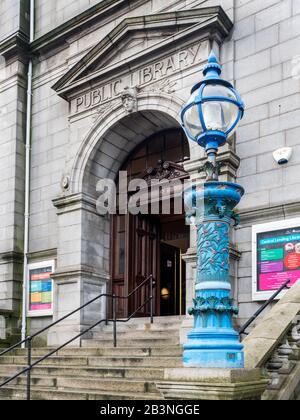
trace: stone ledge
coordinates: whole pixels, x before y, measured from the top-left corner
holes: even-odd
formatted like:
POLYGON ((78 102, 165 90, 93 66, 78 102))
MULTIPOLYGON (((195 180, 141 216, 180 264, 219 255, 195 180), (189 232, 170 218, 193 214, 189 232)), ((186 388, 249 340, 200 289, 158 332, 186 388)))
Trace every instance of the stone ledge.
POLYGON ((287 219, 291 217, 295 217, 299 216, 300 206, 300 202, 292 202, 287 204, 279 205, 270 205, 265 207, 245 209, 240 209, 239 213, 241 220, 240 226, 245 227, 249 226, 252 227, 253 223, 272 221, 275 219, 287 219))
POLYGON ((29 39, 27 35, 23 32, 22 31, 18 31, 16 32, 0 42, 0 54, 7 58, 7 59, 13 56, 19 55, 23 57, 25 57, 25 61, 29 60, 28 59, 29 45, 29 39))
POLYGON ((243 343, 245 347, 245 364, 248 369, 262 367, 264 362, 268 359, 289 329, 296 316, 300 313, 300 282, 299 280, 273 308, 258 325, 248 336, 243 343))
POLYGON ((166 399, 195 400, 260 400, 266 388, 269 381, 263 378, 259 369, 250 370, 238 369, 234 370, 218 369, 197 369, 182 368, 180 369, 166 369, 164 377, 165 381, 156 383, 157 388, 166 399))

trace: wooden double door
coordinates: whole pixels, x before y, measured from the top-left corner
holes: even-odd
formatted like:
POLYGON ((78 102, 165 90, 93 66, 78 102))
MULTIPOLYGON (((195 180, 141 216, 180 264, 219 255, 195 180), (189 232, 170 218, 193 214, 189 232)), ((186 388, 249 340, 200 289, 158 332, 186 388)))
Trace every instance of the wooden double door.
MULTIPOLYGON (((154 314, 163 316, 179 314, 182 296, 182 285, 180 281, 183 271, 180 249, 162 242, 160 220, 154 217, 141 215, 135 216, 129 215, 117 215, 112 217, 112 253, 111 263, 112 281, 111 286, 112 292, 119 296, 126 296, 152 275, 155 282, 154 293, 154 314)), ((118 299, 117 310, 117 317, 125 318, 136 312, 150 296, 150 284, 148 283, 128 300, 118 299)), ((145 317, 151 314, 149 304, 137 311, 135 317, 145 317)))

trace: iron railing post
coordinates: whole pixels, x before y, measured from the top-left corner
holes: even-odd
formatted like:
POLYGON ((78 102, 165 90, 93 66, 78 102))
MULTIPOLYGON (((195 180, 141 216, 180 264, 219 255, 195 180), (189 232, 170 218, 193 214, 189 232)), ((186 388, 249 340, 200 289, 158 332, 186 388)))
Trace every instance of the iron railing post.
POLYGON ((253 316, 243 325, 239 331, 239 335, 248 335, 246 331, 258 317, 276 298, 285 288, 288 288, 288 284, 292 281, 288 280, 277 290, 269 300, 265 302, 253 316))
POLYGON ((27 375, 26 392, 27 401, 31 399, 31 371, 42 362, 48 359, 53 355, 95 328, 102 323, 110 320, 110 313, 113 312, 113 335, 114 347, 117 347, 117 322, 128 322, 143 308, 148 307, 147 305, 151 302, 151 321, 153 324, 154 312, 153 299, 154 301, 153 289, 156 283, 153 279, 153 275, 151 275, 142 283, 135 288, 131 293, 126 296, 118 296, 115 294, 102 294, 98 296, 66 315, 23 340, 15 344, 8 349, 0 352, 0 357, 4 356, 20 346, 20 345, 28 343, 27 347, 28 351, 27 356, 27 366, 22 370, 2 383, 0 383, 0 389, 14 380, 25 374, 27 375), (106 319, 102 319, 77 335, 60 346, 52 350, 43 357, 33 362, 32 361, 32 343, 35 338, 46 331, 77 313, 101 298, 106 296, 107 302, 110 297, 112 300, 112 309, 107 303, 107 311, 110 311, 106 315, 106 319), (133 312, 129 318, 125 320, 117 320, 117 299, 128 299, 148 283, 151 279, 151 297, 144 302, 135 312, 133 312))
POLYGON ((153 292, 153 276, 151 276, 150 281, 150 300, 151 298, 150 305, 150 314, 151 324, 155 323, 154 322, 154 316, 153 299, 154 299, 153 292))
POLYGON ((32 338, 30 337, 28 337, 27 359, 28 368, 27 375, 27 388, 26 392, 27 396, 27 400, 31 400, 31 378, 32 360, 32 338))
POLYGON ((117 315, 116 300, 116 296, 114 293, 112 297, 113 315, 113 336, 114 346, 116 349, 117 345, 117 315))

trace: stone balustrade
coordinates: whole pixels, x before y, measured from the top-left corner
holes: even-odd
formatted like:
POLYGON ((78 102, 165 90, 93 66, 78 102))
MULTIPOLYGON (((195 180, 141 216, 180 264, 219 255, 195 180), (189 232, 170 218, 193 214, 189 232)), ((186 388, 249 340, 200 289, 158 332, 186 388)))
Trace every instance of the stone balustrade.
POLYGON ((269 311, 265 317, 251 332, 244 341, 245 351, 245 364, 248 369, 258 368, 262 369, 264 373, 270 380, 268 387, 263 396, 264 399, 285 400, 294 400, 300 398, 300 281, 294 285, 276 305, 269 311))
POLYGON ((265 364, 263 369, 266 376, 270 378, 270 383, 264 395, 264 399, 288 400, 293 399, 294 400, 300 398, 300 310, 299 314, 295 317, 288 332, 281 341, 274 351, 272 355, 265 364))

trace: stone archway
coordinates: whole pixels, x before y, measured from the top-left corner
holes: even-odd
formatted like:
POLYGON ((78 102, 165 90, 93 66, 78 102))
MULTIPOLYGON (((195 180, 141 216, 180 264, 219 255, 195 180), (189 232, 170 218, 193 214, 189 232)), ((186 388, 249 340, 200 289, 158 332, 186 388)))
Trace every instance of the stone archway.
MULTIPOLYGON (((137 111, 130 113, 125 109, 120 99, 116 100, 109 105, 100 109, 100 114, 95 123, 82 142, 74 159, 71 171, 71 185, 70 189, 71 193, 86 192, 86 175, 93 160, 95 155, 101 153, 111 141, 111 137, 110 132, 118 131, 125 124, 128 129, 127 143, 125 145, 128 156, 136 145, 160 129, 171 128, 175 126, 180 126, 180 111, 185 102, 175 96, 161 92, 159 94, 155 93, 146 93, 142 92, 137 95, 137 111), (130 126, 133 120, 137 127, 137 131, 130 132, 130 126)), ((113 171, 106 171, 105 177, 113 177, 113 171)), ((122 155, 116 157, 122 160, 122 155)), ((194 147, 191 143, 189 147, 194 147)))
MULTIPOLYGON (((181 106, 181 100, 177 100, 169 95, 163 94, 159 97, 154 94, 147 94, 138 96, 138 112, 127 113, 120 102, 104 111, 83 141, 75 157, 71 174, 70 193, 53 201, 57 209, 59 228, 57 270, 53 277, 55 282, 55 310, 54 319, 58 319, 67 313, 106 291, 110 276, 110 218, 99 215, 96 210, 97 191, 96 187, 98 179, 107 178, 114 179, 118 170, 134 148, 149 136, 163 129, 179 127, 179 113, 181 106)), ((54 345, 62 343, 98 320, 101 315, 104 319, 106 309, 104 300, 97 302, 79 313, 66 323, 55 327, 49 332, 48 345, 54 345)))

